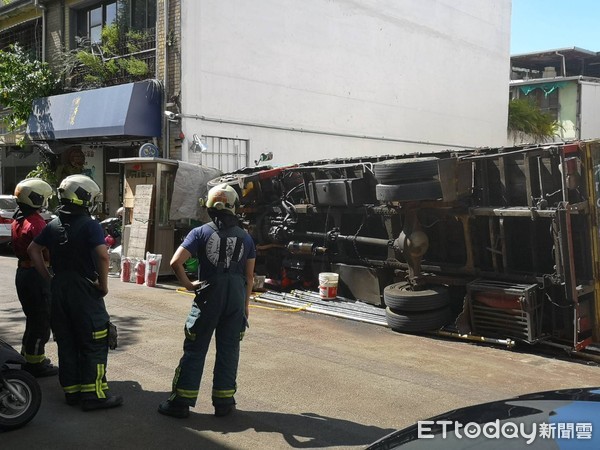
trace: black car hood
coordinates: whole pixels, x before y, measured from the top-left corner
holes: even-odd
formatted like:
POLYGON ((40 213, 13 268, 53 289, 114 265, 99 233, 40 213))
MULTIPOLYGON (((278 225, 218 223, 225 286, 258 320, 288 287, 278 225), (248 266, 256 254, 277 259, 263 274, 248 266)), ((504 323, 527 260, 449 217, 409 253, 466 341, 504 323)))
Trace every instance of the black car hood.
POLYGON ((584 449, 600 449, 600 387, 558 390, 528 394, 509 399, 471 406, 450 411, 386 436, 367 448, 374 450, 392 449, 400 447, 407 449, 584 449), (464 427, 468 424, 474 424, 468 426, 466 433, 464 427))

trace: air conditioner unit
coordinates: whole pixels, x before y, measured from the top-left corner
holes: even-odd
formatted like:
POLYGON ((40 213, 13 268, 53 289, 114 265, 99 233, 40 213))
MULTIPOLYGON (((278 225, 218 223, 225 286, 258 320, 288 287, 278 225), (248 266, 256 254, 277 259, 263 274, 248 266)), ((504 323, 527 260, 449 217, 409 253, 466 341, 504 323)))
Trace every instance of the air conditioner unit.
POLYGON ((549 66, 547 67, 545 67, 543 73, 543 78, 554 78, 558 75, 557 74, 555 67, 549 66))

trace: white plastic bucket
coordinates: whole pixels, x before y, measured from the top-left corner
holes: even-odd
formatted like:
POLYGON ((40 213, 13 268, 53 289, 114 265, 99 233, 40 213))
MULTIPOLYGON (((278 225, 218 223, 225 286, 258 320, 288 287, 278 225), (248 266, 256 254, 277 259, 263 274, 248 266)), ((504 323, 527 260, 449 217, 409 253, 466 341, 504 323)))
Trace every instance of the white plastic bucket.
POLYGON ((324 272, 319 274, 319 292, 320 298, 327 300, 334 299, 337 297, 338 282, 339 278, 339 274, 333 273, 324 272))

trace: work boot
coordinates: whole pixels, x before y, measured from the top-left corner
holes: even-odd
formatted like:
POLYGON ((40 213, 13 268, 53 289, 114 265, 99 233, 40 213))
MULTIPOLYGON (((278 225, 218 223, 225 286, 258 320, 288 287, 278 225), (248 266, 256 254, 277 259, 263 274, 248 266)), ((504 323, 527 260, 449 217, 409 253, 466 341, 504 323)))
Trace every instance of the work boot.
POLYGON ((159 404, 158 411, 161 414, 173 417, 180 418, 185 418, 189 416, 189 406, 180 402, 176 400, 167 400, 159 404))
POLYGON ((74 393, 65 393, 65 400, 68 406, 76 406, 80 404, 81 398, 81 394, 78 392, 74 393))
POLYGON ((58 368, 51 363, 49 359, 45 359, 42 363, 28 363, 24 364, 23 369, 28 372, 36 378, 53 376, 58 374, 58 368))
POLYGON ((109 396, 105 398, 90 397, 81 399, 81 406, 83 411, 90 411, 100 409, 105 409, 117 407, 123 405, 123 400, 122 396, 115 395, 113 396, 109 396))
POLYGON ((228 415, 235 411, 236 409, 235 402, 234 404, 220 405, 216 405, 214 406, 215 410, 214 415, 217 417, 223 417, 228 415))

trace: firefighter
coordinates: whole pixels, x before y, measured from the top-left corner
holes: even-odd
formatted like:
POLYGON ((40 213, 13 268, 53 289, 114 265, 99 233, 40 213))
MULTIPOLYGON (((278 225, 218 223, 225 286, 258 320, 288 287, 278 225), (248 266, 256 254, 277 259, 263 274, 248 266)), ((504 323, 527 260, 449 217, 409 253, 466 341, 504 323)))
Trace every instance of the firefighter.
POLYGON ((52 304, 51 311, 52 328, 58 345, 59 365, 59 380, 64 391, 67 405, 80 405, 84 411, 116 407, 123 403, 122 397, 109 395, 106 377, 109 318, 103 298, 108 292, 107 278, 109 258, 101 225, 89 215, 100 193, 98 185, 90 178, 84 175, 70 175, 63 180, 58 189, 61 206, 58 211, 58 217, 50 222, 29 246, 28 252, 36 268, 44 278, 51 281, 52 304), (42 252, 46 247, 49 251, 51 264, 54 275, 52 276, 43 262, 42 252))
MULTIPOLYGON (((52 189, 49 184, 38 178, 29 178, 18 183, 14 192, 18 207, 12 223, 11 235, 12 247, 18 260, 18 265, 15 279, 16 291, 26 317, 26 326, 22 341, 22 353, 27 362, 23 368, 36 377, 52 376, 57 374, 58 370, 45 355, 45 346, 50 337, 50 285, 35 269, 27 253, 27 249, 32 240, 40 233, 47 224, 39 213, 41 209, 47 207, 48 198, 52 195, 52 189)), ((45 264, 49 264, 47 252, 43 260, 45 264)))
POLYGON ((215 416, 226 416, 235 409, 236 379, 239 359, 240 343, 248 323, 249 300, 252 289, 256 252, 253 240, 239 225, 235 213, 239 200, 236 191, 228 184, 220 184, 209 191, 206 206, 212 221, 192 230, 175 253, 170 263, 178 279, 185 288, 197 292, 184 328, 185 335, 183 355, 175 372, 170 398, 159 405, 159 413, 180 418, 189 416, 189 407, 195 405, 197 398, 207 352, 213 333, 216 337, 216 359, 213 374, 212 400, 215 416), (186 274, 184 264, 192 255, 199 259, 198 281, 192 282, 186 274))

